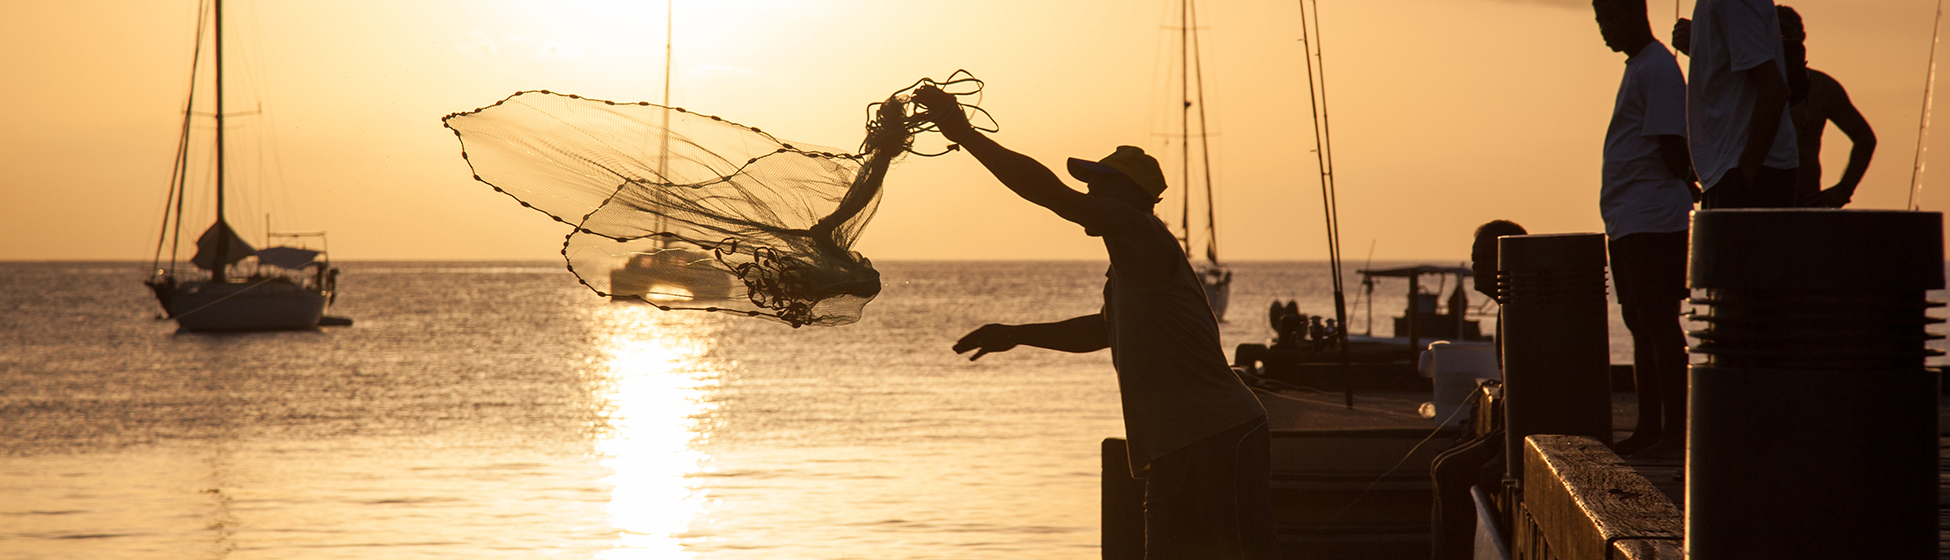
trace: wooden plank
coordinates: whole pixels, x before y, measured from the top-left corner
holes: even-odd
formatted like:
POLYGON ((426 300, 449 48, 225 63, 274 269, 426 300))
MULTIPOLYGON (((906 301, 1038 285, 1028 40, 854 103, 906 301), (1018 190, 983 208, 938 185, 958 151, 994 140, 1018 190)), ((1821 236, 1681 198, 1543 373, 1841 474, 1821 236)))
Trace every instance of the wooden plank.
POLYGON ((1630 468, 1616 454, 1595 439, 1580 436, 1534 435, 1525 439, 1525 470, 1522 505, 1533 539, 1514 539, 1518 558, 1546 557, 1573 560, 1682 558, 1683 516, 1658 488, 1630 468), (1547 549, 1543 555, 1526 554, 1525 547, 1547 549))

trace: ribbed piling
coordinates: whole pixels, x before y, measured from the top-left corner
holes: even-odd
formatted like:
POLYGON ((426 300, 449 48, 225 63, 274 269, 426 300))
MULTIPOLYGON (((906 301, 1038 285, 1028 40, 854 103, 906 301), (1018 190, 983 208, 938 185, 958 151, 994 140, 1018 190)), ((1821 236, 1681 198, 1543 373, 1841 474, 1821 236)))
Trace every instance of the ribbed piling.
POLYGON ((1700 211, 1694 214, 1689 280, 1699 312, 1690 382, 1685 514, 1687 556, 1698 559, 1773 558, 1830 558, 1931 559, 1938 555, 1938 377, 1925 368, 1928 323, 1926 291, 1944 287, 1941 215, 1931 212, 1784 209, 1700 211))
POLYGON ((1506 452, 1508 478, 1522 481, 1524 437, 1537 434, 1580 435, 1611 443, 1606 279, 1606 248, 1603 234, 1553 234, 1499 237, 1498 289, 1502 307, 1505 409, 1507 432, 1506 452))

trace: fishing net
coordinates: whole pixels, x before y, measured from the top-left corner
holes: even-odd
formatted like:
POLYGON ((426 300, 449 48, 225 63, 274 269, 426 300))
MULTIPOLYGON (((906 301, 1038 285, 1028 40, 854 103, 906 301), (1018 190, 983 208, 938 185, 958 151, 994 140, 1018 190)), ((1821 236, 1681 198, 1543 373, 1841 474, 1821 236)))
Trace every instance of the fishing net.
MULTIPOLYGON (((457 135, 475 179, 572 228, 561 249, 570 272, 600 296, 643 300, 665 310, 703 310, 775 318, 793 326, 853 323, 880 290, 879 275, 866 257, 851 249, 876 210, 888 167, 907 152, 931 157, 949 150, 916 151, 915 135, 934 130, 910 97, 922 85, 935 85, 962 98, 979 95, 982 83, 960 70, 943 82, 923 79, 870 106, 866 136, 857 153, 781 140, 763 131, 716 117, 646 102, 620 103, 546 91, 522 91, 490 106, 445 117, 442 122, 457 135)), ((973 104, 963 104, 964 112, 983 118, 991 132, 994 121, 973 104)))

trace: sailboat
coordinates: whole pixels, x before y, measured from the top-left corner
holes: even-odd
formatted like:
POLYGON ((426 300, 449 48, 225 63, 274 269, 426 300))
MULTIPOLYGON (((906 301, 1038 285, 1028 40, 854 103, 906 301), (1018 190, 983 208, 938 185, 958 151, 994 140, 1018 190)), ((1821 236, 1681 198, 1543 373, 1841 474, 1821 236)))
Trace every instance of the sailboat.
POLYGON ((323 232, 271 233, 267 216, 266 245, 285 240, 296 244, 256 249, 239 236, 226 216, 228 181, 225 171, 224 35, 221 0, 214 0, 199 21, 191 91, 186 103, 169 198, 150 276, 146 281, 168 318, 174 319, 182 331, 249 331, 317 328, 323 322, 349 325, 349 320, 325 317, 326 308, 334 301, 338 270, 332 267, 323 248, 323 232), (188 262, 201 272, 180 269, 177 252, 183 228, 185 199, 190 186, 189 169, 195 121, 201 116, 196 110, 197 67, 200 63, 206 20, 214 34, 214 174, 215 219, 196 240, 196 254, 188 262), (166 266, 162 260, 165 244, 170 252, 166 266), (321 245, 317 250, 306 245, 315 238, 321 245))
MULTIPOLYGON (((713 251, 660 237, 646 250, 625 255, 621 266, 610 271, 609 295, 613 299, 659 302, 678 301, 723 300, 733 293, 734 286, 717 266, 718 261, 713 251)), ((672 61, 674 57, 672 39, 674 0, 666 3, 666 38, 661 108, 664 121, 660 127, 663 136, 659 143, 657 173, 659 177, 668 176, 670 135, 669 120, 672 61)), ((655 231, 667 231, 664 218, 659 215, 655 231)))
POLYGON ((1214 198, 1201 63, 1197 31, 1196 11, 1192 0, 1182 0, 1181 5, 1180 30, 1180 86, 1182 114, 1180 120, 1181 197, 1180 244, 1187 256, 1201 255, 1204 260, 1195 260, 1193 265, 1215 317, 1224 322, 1229 301, 1232 271, 1219 260, 1214 198), (1201 227, 1194 227, 1192 219, 1194 191, 1203 196, 1205 213, 1201 227), (1194 141, 1198 144, 1200 180, 1194 183, 1192 148, 1194 141), (1203 240, 1203 245, 1198 252, 1193 251, 1195 240, 1203 240))

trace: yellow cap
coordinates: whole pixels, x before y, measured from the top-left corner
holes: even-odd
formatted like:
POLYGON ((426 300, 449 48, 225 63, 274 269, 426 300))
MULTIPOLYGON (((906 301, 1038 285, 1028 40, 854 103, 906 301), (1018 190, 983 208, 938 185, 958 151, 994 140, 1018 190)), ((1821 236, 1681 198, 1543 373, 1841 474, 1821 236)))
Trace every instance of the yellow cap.
POLYGON ((1114 173, 1122 175, 1130 179, 1153 197, 1160 196, 1167 187, 1157 160, 1143 152, 1140 147, 1128 146, 1118 146, 1113 153, 1095 162, 1074 158, 1068 159, 1068 169, 1072 176, 1087 183, 1104 175, 1114 173))

